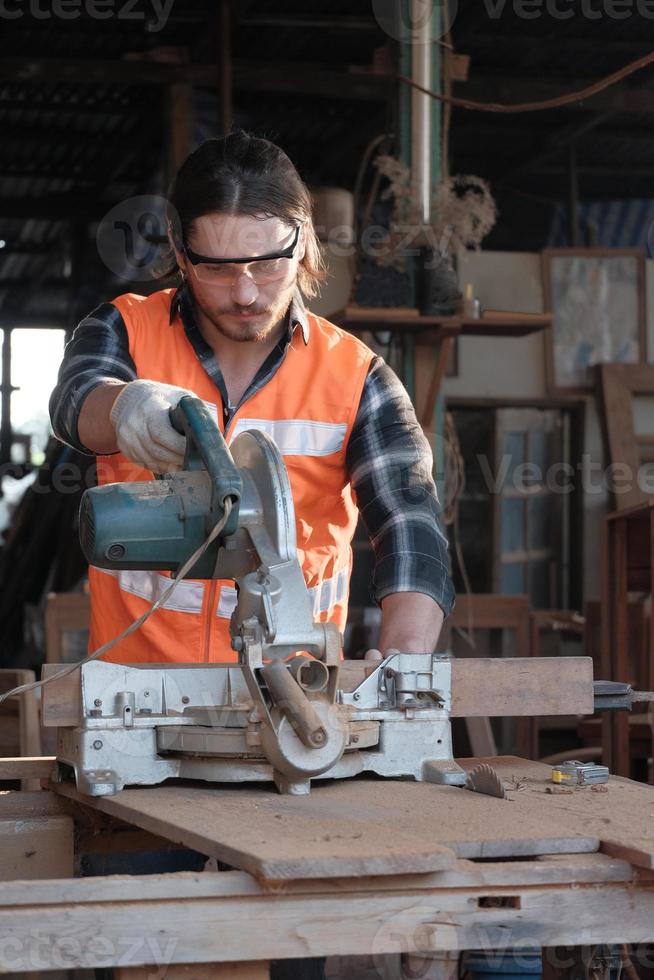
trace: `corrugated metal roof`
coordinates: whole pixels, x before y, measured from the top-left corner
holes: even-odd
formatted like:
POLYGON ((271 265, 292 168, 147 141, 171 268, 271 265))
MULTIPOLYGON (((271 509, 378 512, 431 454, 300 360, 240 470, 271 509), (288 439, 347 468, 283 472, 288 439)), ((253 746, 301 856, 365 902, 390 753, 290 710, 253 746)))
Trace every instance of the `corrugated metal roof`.
MULTIPOLYGON (((125 287, 104 268, 96 252, 94 238, 97 219, 114 204, 162 184, 162 168, 167 150, 165 126, 165 86, 126 84, 101 77, 95 84, 79 84, 54 77, 50 82, 25 69, 21 77, 0 81, 0 239, 0 321, 37 314, 69 316, 72 302, 88 292, 91 306, 125 287)), ((190 63, 217 63, 220 40, 215 0, 176 0, 161 30, 149 30, 146 21, 114 17, 100 22, 84 14, 73 20, 22 18, 2 24, 6 57, 48 63, 54 59, 85 64, 153 59, 159 62, 179 59, 181 48, 190 63)), ((282 9, 263 0, 241 0, 233 6, 232 55, 253 66, 284 65, 291 76, 295 63, 319 71, 369 67, 375 49, 387 40, 366 0, 285 1, 282 9)), ((364 103, 302 94, 301 85, 287 93, 266 92, 264 77, 261 91, 235 91, 235 123, 281 141, 310 180, 351 183, 367 141, 386 125, 386 109, 382 103, 364 103)), ((142 0, 133 7, 138 12, 155 9, 149 0, 142 0)), ((212 133, 211 119, 204 114, 203 132, 212 133)), ((123 8, 125 0, 116 0, 115 10, 123 8)))
MULTIPOLYGON (((0 76, 0 237, 0 285, 12 281, 0 294, 0 321, 39 308, 62 311, 61 292, 105 299, 119 287, 95 252, 93 223, 115 203, 163 184, 162 167, 166 155, 165 86, 123 83, 102 75, 91 85, 62 80, 60 73, 48 80, 23 70, 20 79, 0 76), (39 282, 32 295, 25 282, 39 282), (63 272, 73 270, 68 285, 63 272)), ((308 181, 351 187, 365 147, 372 138, 396 126, 392 84, 369 102, 347 97, 349 88, 372 65, 376 49, 395 46, 375 18, 381 0, 289 0, 273 5, 267 0, 241 0, 233 5, 232 56, 260 73, 234 92, 234 123, 281 142, 308 181), (339 99, 321 91, 320 73, 338 72, 346 82, 339 99)), ((594 103, 530 115, 496 116, 455 109, 452 114, 451 171, 477 173, 492 180, 503 217, 490 244, 506 245, 513 235, 516 247, 538 247, 548 225, 542 215, 565 194, 568 146, 575 142, 582 195, 615 197, 615 180, 620 179, 620 197, 648 197, 654 149, 642 111, 632 112, 627 100, 622 109, 597 122, 594 103), (593 126, 577 141, 574 130, 590 120, 593 126)), ((483 99, 490 99, 501 81, 503 101, 523 101, 535 84, 565 91, 607 74, 648 50, 654 38, 654 21, 581 16, 591 0, 558 1, 575 15, 565 21, 547 14, 552 4, 542 3, 539 17, 519 17, 513 0, 457 0, 451 38, 457 51, 471 55, 470 78, 483 99)), ((216 0, 176 0, 161 30, 148 30, 146 21, 116 17, 100 22, 84 14, 75 20, 23 18, 2 24, 5 58, 28 59, 30 64, 60 59, 93 69, 99 64, 139 60, 171 61, 183 48, 192 65, 218 61, 220 42, 216 0)), ((622 92, 654 93, 654 68, 623 82, 622 92)), ((201 133, 217 132, 217 101, 203 100, 201 133)), ((148 0, 141 0, 138 11, 154 9, 148 0)))

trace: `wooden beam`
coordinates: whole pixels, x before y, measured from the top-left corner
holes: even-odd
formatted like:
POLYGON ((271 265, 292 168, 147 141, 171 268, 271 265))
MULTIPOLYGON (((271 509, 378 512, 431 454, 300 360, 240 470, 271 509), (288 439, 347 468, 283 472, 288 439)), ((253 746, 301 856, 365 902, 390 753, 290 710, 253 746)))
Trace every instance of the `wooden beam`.
POLYGON ((40 197, 27 196, 21 197, 0 197, 0 218, 12 218, 19 219, 32 217, 55 220, 67 220, 76 215, 85 215, 89 220, 100 219, 110 208, 113 202, 101 202, 96 195, 91 197, 80 194, 51 194, 40 197))
POLYGON ((596 851, 572 854, 539 855, 529 860, 482 862, 458 859, 449 870, 377 878, 373 877, 358 879, 355 884, 350 878, 292 880, 282 883, 260 881, 243 871, 205 872, 185 872, 123 876, 77 877, 64 883, 48 881, 26 883, 14 880, 0 883, 0 907, 20 908, 35 905, 53 907, 63 904, 112 904, 119 901, 131 904, 139 901, 164 903, 174 899, 190 902, 207 899, 228 898, 242 900, 279 894, 294 896, 338 894, 354 886, 362 894, 391 892, 408 889, 429 892, 434 889, 535 887, 560 885, 565 886, 604 884, 633 884, 650 880, 636 871, 629 862, 596 851))
POLYGON ((654 788, 612 776, 601 793, 588 788, 566 794, 564 803, 552 783, 550 766, 513 757, 456 759, 466 771, 482 762, 492 765, 507 789, 508 799, 499 800, 447 786, 394 780, 350 780, 319 782, 302 799, 277 794, 271 787, 243 786, 236 788, 188 786, 182 783, 124 790, 113 797, 85 797, 69 783, 57 784, 57 792, 78 803, 184 845, 270 881, 339 877, 366 878, 365 866, 386 867, 385 875, 409 873, 408 866, 428 869, 443 846, 461 858, 507 858, 541 854, 593 852, 604 846, 618 849, 614 853, 651 872, 654 862, 654 837, 648 815, 654 800, 654 788), (366 834, 370 826, 384 826, 384 836, 366 834))
POLYGON ((0 820, 0 879, 5 880, 23 880, 72 877, 73 871, 73 821, 68 815, 35 819, 0 820))
POLYGON ((650 364, 601 364, 597 370, 598 393, 601 407, 601 420, 606 450, 610 464, 621 468, 626 477, 624 485, 617 488, 610 488, 616 509, 622 511, 646 502, 648 496, 640 487, 638 480, 640 462, 636 437, 633 398, 634 394, 654 394, 654 367, 650 364))
POLYGON ((342 71, 318 69, 308 66, 281 63, 272 66, 235 60, 233 64, 233 84, 235 97, 242 91, 256 92, 265 91, 339 99, 350 101, 386 101, 391 98, 396 83, 392 76, 365 71, 342 71))
POLYGON ((330 30, 337 30, 343 33, 348 33, 354 30, 379 34, 379 23, 372 17, 364 18, 345 14, 341 17, 309 16, 299 16, 295 17, 282 14, 269 14, 261 15, 257 14, 238 19, 239 28, 255 26, 280 27, 295 29, 311 29, 319 31, 330 30))
MULTIPOLYGON (((434 423, 434 415, 441 385, 445 373, 453 342, 453 337, 445 337, 439 346, 437 351, 431 351, 434 361, 424 405, 419 422, 425 431, 430 431, 434 423)), ((416 355, 420 357, 424 356, 424 352, 416 345, 416 355)))
MULTIPOLYGON (((593 675, 592 659, 587 657, 518 658, 469 658, 452 660, 452 717, 507 716, 592 714, 594 710, 593 675)), ((49 682, 43 689, 42 722, 45 727, 76 726, 80 717, 80 683, 78 674, 74 672, 57 681, 49 682)), ((339 685, 343 690, 352 691, 375 667, 367 661, 346 661, 341 666, 339 685)), ((43 679, 55 675, 62 669, 62 664, 44 664, 42 670, 43 679)))
MULTIPOLYGON (((149 86, 164 86, 181 83, 214 89, 221 72, 216 64, 170 64, 142 61, 105 61, 94 59, 77 60, 6 58, 0 64, 0 81, 27 83, 60 82, 86 85, 149 86)), ((233 83, 235 91, 267 91, 322 96, 339 99, 369 101, 384 101, 391 96, 394 84, 392 77, 363 70, 354 72, 316 69, 311 66, 280 63, 270 66, 254 62, 234 61, 233 66, 233 83)))
POLYGON ((456 717, 506 717, 590 714, 594 713, 593 668, 592 659, 587 657, 518 657, 514 658, 474 658, 456 659, 452 661, 452 703, 451 716, 456 717))
MULTIPOLYGON (((157 969, 156 980, 267 980, 270 976, 269 964, 265 962, 234 962, 232 963, 212 963, 164 966, 157 969)), ((114 980, 153 980, 152 965, 140 967, 121 967, 114 971, 114 980)))
MULTIPOLYGON (((594 710, 593 677, 593 662, 590 657, 504 657, 497 659, 467 657, 452 660, 452 718, 501 717, 515 717, 523 715, 591 715, 594 710)), ((80 715, 79 675, 74 672, 58 681, 52 681, 43 688, 42 722, 45 727, 73 726, 78 723, 80 715)), ((339 684, 343 690, 352 691, 374 670, 374 665, 362 660, 351 660, 342 664, 339 684)), ((43 664, 42 677, 51 677, 61 670, 62 664, 43 664)))
POLYGON ((54 756, 35 756, 31 757, 6 757, 0 758, 0 780, 46 779, 50 778, 56 760, 54 756))
POLYGON ((220 109, 220 124, 223 135, 227 135, 232 129, 233 117, 233 72, 231 16, 231 9, 230 0, 219 0, 219 6, 217 14, 218 21, 219 67, 218 90, 220 109))
POLYGON ((161 63, 143 60, 60 59, 8 58, 0 64, 0 80, 18 83, 71 83, 87 85, 111 84, 121 86, 146 85, 169 85, 178 81, 184 82, 190 79, 197 84, 210 84, 211 76, 215 77, 215 68, 211 65, 196 65, 161 63))
MULTIPOLYGON (((297 894, 292 887, 262 891, 251 878, 224 873, 207 875, 161 875, 73 880, 55 883, 34 882, 0 885, 0 934, 12 938, 0 944, 0 964, 4 970, 95 968, 157 963, 161 969, 176 963, 242 962, 244 950, 255 960, 333 955, 381 955, 403 952, 427 953, 431 951, 520 946, 527 936, 534 946, 577 944, 582 934, 585 944, 646 942, 654 939, 654 890, 647 883, 601 881, 602 887, 584 888, 575 883, 539 885, 509 883, 497 891, 475 884, 454 888, 428 874, 389 885, 383 879, 365 884, 313 882, 308 890, 297 894), (256 922, 265 922, 266 928, 253 928, 256 922), (241 894, 235 893, 234 884, 241 884, 241 894)), ((525 874, 512 865, 519 880, 525 874)))
POLYGON ((191 151, 191 134, 193 129, 194 107, 192 86, 185 82, 177 82, 170 87, 169 96, 168 126, 169 148, 169 179, 171 180, 191 151))
POLYGON ((29 820, 55 816, 69 816, 73 811, 73 805, 63 798, 49 791, 43 790, 27 792, 21 791, 0 791, 0 820, 14 819, 29 820))
POLYGON ((12 329, 56 329, 71 330, 71 322, 62 318, 54 318, 50 315, 43 316, 36 314, 25 316, 16 316, 12 315, 8 316, 2 313, 1 319, 9 322, 12 329))

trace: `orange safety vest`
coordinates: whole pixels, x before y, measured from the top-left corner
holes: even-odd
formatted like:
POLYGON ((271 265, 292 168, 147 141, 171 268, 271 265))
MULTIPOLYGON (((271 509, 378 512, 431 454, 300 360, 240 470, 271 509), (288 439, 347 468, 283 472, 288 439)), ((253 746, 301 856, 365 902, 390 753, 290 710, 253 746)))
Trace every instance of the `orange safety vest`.
MULTIPOLYGON (((225 436, 228 443, 241 431, 259 428, 272 436, 284 458, 290 481, 295 509, 298 557, 313 601, 316 620, 335 622, 343 632, 346 620, 352 554, 350 544, 356 527, 358 514, 345 462, 346 450, 373 352, 359 340, 320 317, 307 313, 310 333, 306 345, 300 330, 295 331, 279 369, 265 386, 241 405, 231 420, 225 436)), ((142 627, 111 650, 104 659, 115 662, 220 662, 237 660, 230 643, 229 620, 237 600, 233 581, 184 579, 168 601, 142 627)), ((147 297, 125 293, 113 301, 123 317, 138 377, 185 387, 216 408, 219 427, 224 430, 222 397, 203 367, 187 336, 179 313, 170 324, 170 309, 175 290, 165 289, 147 297)), ((112 571, 89 568, 91 603, 90 651, 114 638, 147 609, 171 582, 168 573, 132 570, 112 571)), ((153 479, 153 474, 136 466, 121 454, 97 458, 99 484, 153 479)))

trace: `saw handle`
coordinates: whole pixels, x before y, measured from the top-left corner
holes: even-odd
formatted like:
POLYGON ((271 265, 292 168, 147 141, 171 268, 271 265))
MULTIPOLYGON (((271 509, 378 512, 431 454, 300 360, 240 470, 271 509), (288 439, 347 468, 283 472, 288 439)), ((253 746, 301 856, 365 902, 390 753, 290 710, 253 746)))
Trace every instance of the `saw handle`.
POLYGON ((170 409, 170 419, 173 426, 180 434, 186 436, 186 450, 184 470, 189 471, 205 469, 209 475, 212 487, 212 519, 219 519, 223 516, 225 498, 232 498, 233 506, 224 534, 231 534, 236 530, 238 518, 238 508, 242 491, 242 479, 223 436, 205 403, 197 397, 184 396, 175 407, 170 409))
POLYGON ((291 726, 305 746, 310 749, 323 749, 328 741, 328 736, 322 722, 313 705, 289 670, 285 661, 273 660, 261 669, 261 675, 265 682, 274 704, 288 720, 291 726))

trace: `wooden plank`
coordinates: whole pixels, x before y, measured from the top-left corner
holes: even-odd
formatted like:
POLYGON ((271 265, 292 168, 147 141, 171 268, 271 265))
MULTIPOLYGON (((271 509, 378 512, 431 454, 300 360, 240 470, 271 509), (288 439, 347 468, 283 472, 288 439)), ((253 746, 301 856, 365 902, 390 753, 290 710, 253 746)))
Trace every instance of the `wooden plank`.
POLYGON ((187 157, 191 148, 191 131, 193 127, 194 104, 192 86, 186 82, 178 82, 171 85, 169 89, 169 108, 168 119, 169 141, 169 167, 171 175, 175 173, 187 157))
MULTIPOLYGON (((152 832, 183 843, 267 879, 352 876, 377 872, 363 869, 385 866, 384 874, 400 874, 403 867, 415 866, 415 854, 421 854, 421 870, 429 870, 440 847, 450 849, 462 858, 497 857, 596 850, 600 845, 613 847, 612 854, 649 869, 654 851, 654 826, 648 815, 654 806, 654 788, 616 777, 599 793, 588 787, 565 795, 552 790, 551 767, 510 757, 489 760, 511 789, 508 801, 480 796, 458 788, 393 781, 361 780, 314 785, 310 797, 285 797, 263 790, 168 786, 124 791, 114 798, 84 799, 70 786, 60 787, 66 794, 152 832), (384 826, 384 838, 366 836, 369 826, 384 826), (352 841, 360 853, 352 858, 352 841)), ((482 760, 460 760, 465 768, 482 760)))
MULTIPOLYGON (((509 757, 492 761, 505 780, 517 788, 507 801, 475 794, 460 788, 391 780, 367 779, 315 784, 307 797, 280 796, 273 791, 244 785, 234 788, 174 785, 125 790, 114 797, 84 798, 69 784, 58 785, 57 792, 170 840, 178 841, 264 879, 274 879, 399 874, 448 866, 442 849, 466 858, 503 857, 598 850, 600 840, 607 837, 604 818, 608 813, 618 829, 610 837, 621 840, 636 833, 627 815, 616 814, 612 796, 592 793, 581 798, 550 795, 551 767, 509 757), (383 834, 370 831, 383 826, 383 834)), ((637 823, 637 837, 643 834, 643 822, 637 823)), ((468 767, 480 760, 463 760, 468 767)), ((646 790, 654 802, 654 790, 646 790)))
MULTIPOLYGON (((628 576, 629 558, 627 544, 627 522, 622 520, 608 524, 608 559, 606 585, 607 591, 605 604, 602 611, 603 665, 606 679, 627 682, 631 680, 629 661, 630 640, 628 614, 628 576)), ((609 711, 603 722, 603 730, 605 737, 603 744, 603 757, 612 772, 618 775, 628 777, 630 773, 630 756, 628 718, 626 712, 609 711)))
MULTIPOLYGON (((434 424, 434 418, 438 396, 449 358, 453 342, 453 337, 445 337, 438 347, 437 353, 432 347, 431 352, 432 359, 431 372, 423 408, 420 414, 420 423, 424 430, 430 432, 434 424)), ((419 354, 416 348, 416 355, 422 360, 425 353, 419 354)))
MULTIPOLYGON (((499 891, 495 908, 480 900, 494 897, 478 888, 405 887, 380 891, 361 890, 360 886, 326 889, 299 895, 285 889, 250 896, 196 897, 170 895, 166 900, 154 901, 139 894, 92 903, 74 901, 74 889, 81 881, 62 882, 56 904, 39 904, 43 882, 22 883, 23 893, 32 892, 32 902, 19 906, 6 901, 0 885, 0 935, 13 940, 0 943, 0 970, 60 968, 64 955, 67 968, 124 967, 149 963, 242 962, 244 950, 255 960, 333 955, 382 955, 401 952, 521 946, 578 944, 581 935, 585 944, 639 943, 654 940, 654 891, 649 882, 608 883, 603 887, 581 888, 575 885, 522 887, 499 891), (43 943, 42 936, 53 937, 51 942, 43 943), (265 922, 265 928, 252 927, 265 922)), ((128 893, 133 883, 123 877, 128 893)))
MULTIPOLYGON (((17 735, 17 747, 20 755, 31 756, 39 756, 41 752, 40 735, 40 726, 37 703, 34 691, 28 691, 13 697, 4 705, 3 714, 12 708, 11 701, 18 704, 17 735)), ((36 678, 34 671, 25 669, 0 669, 0 693, 6 694, 12 688, 35 682, 36 678)), ((39 789, 39 780, 32 778, 23 778, 22 783, 22 789, 30 791, 39 789)), ((6 745, 3 752, 7 752, 6 745)))
MULTIPOLYGON (((458 717, 593 714, 594 708, 592 659, 584 657, 527 658, 518 657, 497 659, 477 658, 452 659, 452 717, 458 717)), ((75 673, 48 684, 43 690, 42 722, 47 726, 72 726, 78 723, 80 710, 79 675, 75 673)), ((348 661, 341 665, 340 685, 343 690, 353 690, 376 666, 367 661, 348 661)), ((43 676, 48 677, 60 671, 61 665, 47 665, 43 666, 43 676)))
POLYGON ((22 879, 62 878, 73 875, 73 823, 72 818, 65 816, 35 819, 0 819, 0 877, 5 880, 22 879))
POLYGON ((636 876, 630 863, 601 853, 580 853, 564 855, 546 855, 518 861, 477 862, 458 859, 451 869, 438 872, 399 876, 369 877, 353 881, 349 878, 293 880, 280 882, 258 880, 242 871, 214 872, 184 872, 144 875, 117 875, 38 882, 38 887, 32 882, 16 881, 0 882, 0 907, 53 906, 64 904, 111 904, 115 902, 165 902, 175 898, 179 901, 218 898, 248 898, 282 893, 290 895, 342 894, 353 888, 360 893, 382 893, 408 890, 429 892, 435 889, 471 888, 493 889, 585 884, 636 883, 636 876))
MULTIPOLYGON (((88 829, 81 826, 77 828, 76 849, 78 854, 125 854, 131 852, 174 851, 180 847, 168 840, 138 829, 127 827, 107 816, 94 813, 90 815, 93 819, 88 829), (103 828, 99 833, 98 819, 103 828)), ((77 806, 77 815, 89 816, 89 812, 77 806)))
POLYGON ((497 746, 490 720, 486 715, 482 717, 468 717, 465 722, 471 750, 474 755, 485 756, 497 756, 497 746))
POLYGON ((342 313, 334 316, 335 321, 355 333, 369 330, 390 329, 406 333, 429 334, 433 337, 438 330, 441 339, 461 332, 467 335, 488 336, 523 336, 546 329, 552 324, 552 314, 536 314, 499 311, 485 311, 481 317, 473 319, 460 316, 421 315, 416 308, 400 307, 364 307, 350 304, 342 313))
POLYGON ((345 692, 351 692, 368 676, 373 672, 377 665, 375 662, 360 660, 346 660, 341 663, 339 669, 338 687, 345 692))
POLYGON ((26 779, 35 780, 46 779, 50 777, 56 760, 55 756, 38 756, 36 757, 10 757, 0 758, 0 780, 13 780, 26 779))
POLYGON ((48 680, 63 670, 66 665, 58 664, 44 664, 42 668, 42 679, 49 681, 42 689, 42 709, 41 716, 44 727, 74 726, 78 723, 81 713, 81 699, 79 673, 75 671, 65 676, 60 680, 48 680))
MULTIPOLYGON (((265 962, 226 963, 212 963, 182 965, 178 964, 167 967, 158 967, 156 974, 156 980, 267 980, 270 976, 269 964, 265 962)), ((113 972, 115 980, 153 980, 152 965, 151 966, 119 968, 113 972)))
MULTIPOLYGON (((652 614, 651 603, 654 596, 654 511, 650 509, 649 518, 649 609, 643 616, 641 620, 643 628, 637 655, 638 661, 638 679, 646 690, 654 690, 654 618, 652 614)), ((648 762, 648 782, 654 785, 654 725, 650 721, 650 752, 648 762)))
POLYGON ((529 620, 530 600, 528 595, 506 595, 495 593, 476 593, 471 595, 463 594, 457 597, 456 605, 451 616, 451 623, 462 628, 499 629, 520 629, 529 620))
MULTIPOLYGON (((325 800, 326 787, 316 787, 310 797, 281 796, 272 790, 252 789, 245 784, 239 788, 171 786, 161 786, 125 790, 113 797, 90 798, 82 796, 71 784, 59 784, 54 788, 59 793, 160 836, 180 843, 262 878, 275 879, 404 874, 421 871, 435 871, 450 867, 455 860, 453 852, 430 834, 397 824, 382 835, 370 834, 370 821, 374 815, 382 820, 388 816, 383 806, 380 812, 356 800, 325 800), (361 803, 363 811, 355 811, 361 803)), ((395 799, 401 783, 370 784, 390 788, 395 799)), ((355 787, 360 784, 351 781, 341 785, 355 787)))
POLYGON ((90 601, 89 596, 83 593, 66 592, 62 593, 50 593, 47 598, 45 617, 46 641, 46 657, 49 663, 60 663, 62 659, 62 643, 63 633, 67 630, 84 630, 89 628, 90 620, 90 601))
POLYGON ((626 479, 622 478, 619 491, 611 493, 617 510, 621 511, 635 506, 646 500, 647 496, 638 486, 639 458, 636 438, 632 396, 634 392, 645 393, 654 393, 654 370, 651 364, 626 365, 618 364, 601 364, 598 371, 602 411, 602 420, 608 458, 611 464, 617 464, 626 475, 626 479))
POLYGON ((73 805, 66 799, 51 792, 43 790, 34 792, 0 791, 0 819, 22 818, 27 819, 63 815, 69 815, 73 809, 73 805))
MULTIPOLYGON (((560 809, 567 811, 575 824, 585 827, 587 833, 596 833, 600 840, 600 848, 602 852, 629 862, 638 867, 650 870, 654 869, 654 822, 651 817, 654 807, 654 787, 612 774, 608 783, 595 788, 583 787, 559 796, 560 809)), ((518 769, 518 780, 525 778, 527 787, 533 792, 551 793, 557 798, 550 780, 551 768, 540 763, 526 763, 518 769)), ((463 766, 484 761, 494 766, 506 783, 512 768, 507 759, 493 760, 459 760, 463 766)))
POLYGON ((495 659, 474 658, 456 659, 452 661, 452 717, 490 716, 495 717, 516 716, 593 714, 594 707, 592 659, 586 657, 518 658, 495 659))
POLYGON ((654 847, 651 839, 633 839, 627 842, 621 842, 613 840, 601 841, 601 847, 602 853, 627 861, 637 867, 654 870, 654 847))

